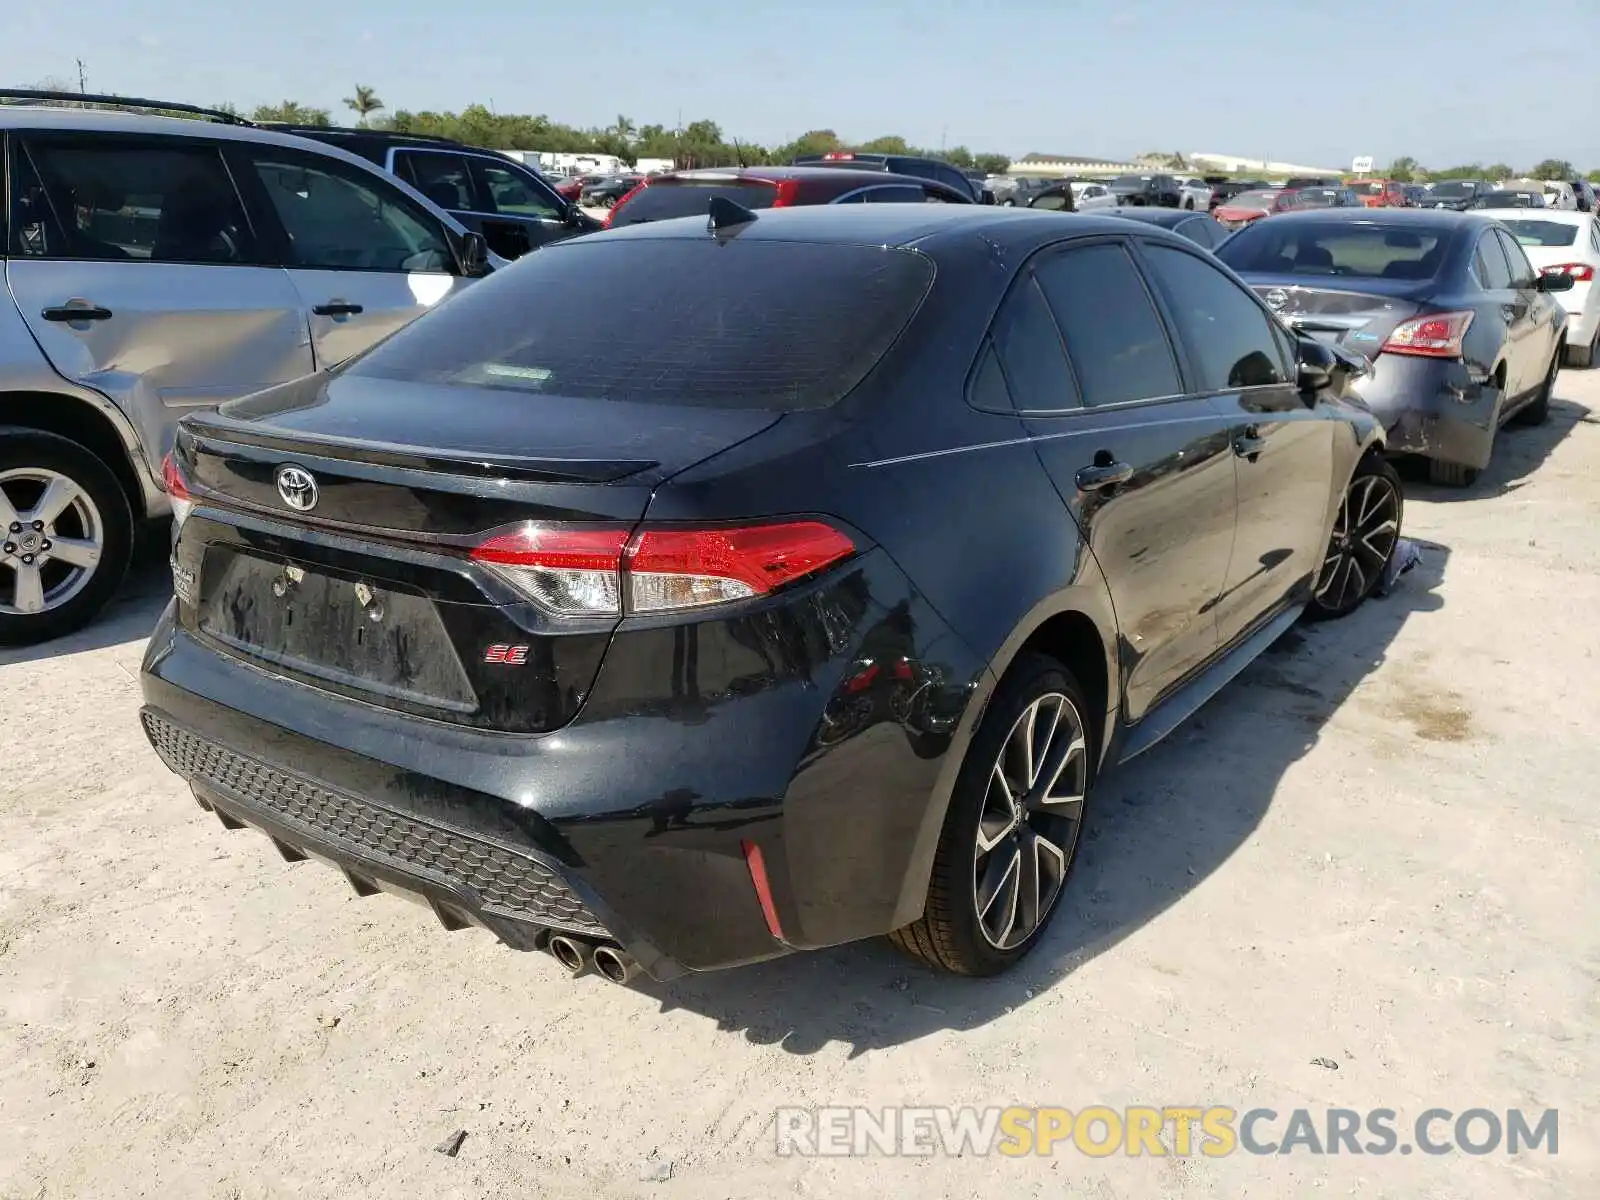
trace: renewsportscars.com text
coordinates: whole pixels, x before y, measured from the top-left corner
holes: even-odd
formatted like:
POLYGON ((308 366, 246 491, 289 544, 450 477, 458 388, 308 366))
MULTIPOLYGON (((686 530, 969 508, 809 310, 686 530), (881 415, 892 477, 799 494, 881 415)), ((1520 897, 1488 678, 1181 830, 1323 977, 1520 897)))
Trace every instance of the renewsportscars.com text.
POLYGON ((779 1155, 813 1157, 975 1155, 1048 1156, 1067 1149, 1087 1156, 1224 1157, 1241 1151, 1255 1155, 1411 1155, 1559 1153, 1559 1113, 1554 1108, 1539 1111, 1430 1108, 1409 1119, 1390 1109, 1238 1109, 1222 1106, 1132 1106, 1119 1109, 1096 1104, 1076 1111, 1062 1107, 787 1107, 776 1110, 776 1147, 779 1155))

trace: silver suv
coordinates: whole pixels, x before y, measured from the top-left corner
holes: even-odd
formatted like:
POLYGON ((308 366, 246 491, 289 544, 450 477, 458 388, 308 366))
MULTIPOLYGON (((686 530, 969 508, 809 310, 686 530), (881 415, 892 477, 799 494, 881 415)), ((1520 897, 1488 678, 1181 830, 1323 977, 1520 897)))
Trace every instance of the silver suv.
POLYGON ((0 128, 8 186, 0 214, 5 293, 0 299, 0 644, 29 644, 62 635, 88 622, 112 595, 127 567, 135 523, 169 513, 160 467, 181 416, 327 367, 365 348, 492 268, 481 234, 468 232, 418 192, 358 156, 327 145, 256 127, 229 114, 163 102, 0 90, 0 128), (94 103, 191 114, 192 119, 93 108, 94 103))

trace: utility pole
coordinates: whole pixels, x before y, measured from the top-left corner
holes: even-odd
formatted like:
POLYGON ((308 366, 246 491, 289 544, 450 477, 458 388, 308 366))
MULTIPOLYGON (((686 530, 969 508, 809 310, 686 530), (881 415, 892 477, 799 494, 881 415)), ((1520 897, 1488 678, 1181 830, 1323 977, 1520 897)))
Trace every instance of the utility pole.
POLYGON ((948 126, 943 126, 941 130, 941 136, 940 149, 941 157, 945 154, 948 130, 948 126))
POLYGON ((87 90, 86 83, 86 69, 82 58, 75 59, 77 70, 80 94, 86 94, 87 90))

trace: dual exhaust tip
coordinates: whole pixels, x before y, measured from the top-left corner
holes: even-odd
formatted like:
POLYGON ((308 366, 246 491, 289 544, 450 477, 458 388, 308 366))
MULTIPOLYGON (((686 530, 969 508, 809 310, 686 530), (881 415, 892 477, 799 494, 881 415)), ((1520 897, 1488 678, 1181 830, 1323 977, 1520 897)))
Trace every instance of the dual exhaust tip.
POLYGON ((548 951, 573 978, 579 977, 591 965, 608 981, 621 985, 627 984, 641 972, 633 957, 620 947, 608 944, 597 944, 584 939, 560 934, 550 936, 547 945, 548 951))

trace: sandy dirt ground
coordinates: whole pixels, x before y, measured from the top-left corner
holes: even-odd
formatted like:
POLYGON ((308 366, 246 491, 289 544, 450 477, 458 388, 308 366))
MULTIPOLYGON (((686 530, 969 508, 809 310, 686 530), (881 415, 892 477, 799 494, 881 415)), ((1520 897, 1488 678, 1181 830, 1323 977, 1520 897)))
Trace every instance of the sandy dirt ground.
POLYGON ((358 899, 332 870, 283 862, 258 834, 225 832, 158 763, 135 722, 141 642, 165 598, 159 545, 106 619, 72 640, 0 660, 0 1197, 886 1197, 1574 1197, 1600 1194, 1600 819, 1600 372, 1563 372, 1547 426, 1505 430, 1490 472, 1466 493, 1411 486, 1406 525, 1427 555, 1399 592, 1339 624, 1294 631, 1178 734, 1098 791, 1078 873, 1046 942, 1014 976, 989 983, 941 980, 871 943, 658 987, 567 979, 547 956, 508 952, 480 931, 446 934, 424 910, 389 897, 358 899), (1558 1155, 1089 1157, 1063 1147, 1053 1157, 809 1158, 776 1155, 773 1112, 778 1105, 1011 1104, 1394 1108, 1403 1124, 1430 1107, 1560 1110, 1558 1155), (453 1158, 434 1148, 458 1130, 467 1134, 453 1158))

